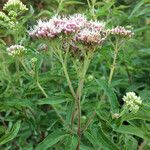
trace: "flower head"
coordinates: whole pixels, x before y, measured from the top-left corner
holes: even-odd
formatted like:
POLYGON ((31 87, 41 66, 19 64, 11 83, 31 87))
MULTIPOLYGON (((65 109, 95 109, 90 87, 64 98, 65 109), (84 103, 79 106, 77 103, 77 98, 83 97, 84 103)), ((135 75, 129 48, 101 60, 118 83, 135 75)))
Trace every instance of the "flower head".
POLYGON ((27 5, 25 5, 19 0, 8 0, 8 2, 4 5, 3 10, 9 11, 8 12, 13 10, 18 12, 18 13, 27 11, 29 9, 25 6, 27 5))
POLYGON ((78 33, 77 34, 75 37, 75 41, 82 42, 80 43, 93 45, 98 44, 102 44, 105 39, 106 38, 102 36, 104 35, 101 35, 99 31, 94 29, 85 28, 83 29, 78 33))
POLYGON ((105 23, 104 22, 94 21, 90 20, 92 21, 88 21, 85 26, 87 28, 91 29, 92 30, 99 31, 99 32, 104 30, 105 28, 105 23))
POLYGON ((117 35, 125 37, 131 37, 135 34, 130 30, 125 29, 125 27, 119 26, 116 27, 110 30, 107 31, 111 33, 109 34, 116 35, 117 35))
POLYGON ((36 26, 32 27, 34 28, 29 31, 30 36, 40 38, 53 38, 58 36, 58 35, 62 33, 67 34, 71 34, 77 32, 84 24, 86 20, 85 20, 84 16, 77 14, 75 15, 67 17, 69 18, 65 17, 55 16, 51 19, 47 21, 43 21, 39 20, 36 26))
POLYGON ((130 111, 137 112, 139 109, 139 104, 140 106, 142 102, 140 97, 136 96, 137 95, 133 92, 130 92, 126 93, 126 94, 123 98, 124 103, 125 101, 125 106, 128 107, 130 111))
POLYGON ((0 21, 9 21, 10 20, 8 16, 4 13, 0 11, 0 21))
POLYGON ((19 56, 23 55, 26 51, 26 48, 24 46, 20 45, 13 45, 8 48, 7 49, 8 55, 15 57, 15 56, 19 56))

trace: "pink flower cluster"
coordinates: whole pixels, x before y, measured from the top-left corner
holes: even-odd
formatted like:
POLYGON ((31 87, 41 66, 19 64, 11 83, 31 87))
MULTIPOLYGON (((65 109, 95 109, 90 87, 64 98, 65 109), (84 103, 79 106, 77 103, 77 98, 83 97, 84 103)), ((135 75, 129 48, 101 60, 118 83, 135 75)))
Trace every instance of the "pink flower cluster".
POLYGON ((111 33, 110 34, 123 36, 124 37, 131 37, 135 34, 130 30, 128 30, 121 26, 118 26, 110 30, 107 31, 111 33))
POLYGON ((57 37, 60 33, 71 34, 76 32, 81 29, 84 25, 86 21, 86 17, 85 19, 84 15, 79 14, 75 14, 75 15, 67 17, 60 18, 62 17, 58 16, 58 17, 55 16, 51 19, 48 21, 38 21, 38 23, 33 29, 29 31, 29 35, 33 37, 40 38, 50 38, 57 37))
POLYGON ((94 30, 90 30, 87 28, 85 28, 78 33, 77 34, 75 37, 75 41, 81 42, 85 44, 92 44, 90 45, 96 44, 100 44, 105 40, 104 36, 102 39, 100 32, 99 34, 99 31, 94 30))
POLYGON ((75 14, 67 17, 54 16, 53 18, 47 21, 38 21, 37 25, 36 25, 29 31, 29 35, 34 38, 46 38, 51 39, 57 37, 64 34, 67 35, 73 35, 72 40, 74 42, 80 42, 84 44, 88 44, 92 45, 97 44, 102 44, 109 34, 118 35, 125 37, 130 37, 133 35, 132 31, 128 30, 127 30, 123 27, 119 26, 115 27, 116 28, 106 30, 105 27, 105 23, 96 21, 88 21, 84 15, 80 14, 75 14))
POLYGON ((68 17, 59 17, 61 16, 56 17, 56 16, 51 19, 48 21, 42 21, 40 20, 36 26, 35 26, 29 31, 29 35, 34 38, 52 38, 57 37, 61 34, 63 34, 68 35, 73 34, 74 36, 72 40, 75 42, 77 41, 86 44, 95 44, 95 43, 99 44, 104 40, 103 35, 103 34, 105 30, 105 24, 100 22, 87 21, 87 20, 84 15, 80 14, 76 14, 68 17))

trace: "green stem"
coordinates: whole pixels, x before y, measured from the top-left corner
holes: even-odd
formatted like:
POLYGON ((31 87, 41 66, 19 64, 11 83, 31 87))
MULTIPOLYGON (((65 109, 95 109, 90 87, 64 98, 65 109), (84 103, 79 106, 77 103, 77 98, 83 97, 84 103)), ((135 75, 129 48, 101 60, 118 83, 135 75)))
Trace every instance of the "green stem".
POLYGON ((116 62, 118 54, 119 49, 118 44, 118 42, 117 42, 115 47, 114 52, 113 62, 111 68, 109 77, 108 82, 109 85, 111 83, 114 72, 116 66, 116 62))
POLYGON ((26 66, 22 59, 19 59, 20 62, 24 68, 26 72, 30 75, 30 71, 29 70, 26 66))
POLYGON ((76 100, 76 95, 74 89, 72 85, 72 83, 69 76, 67 69, 66 64, 65 65, 63 61, 62 64, 62 65, 65 76, 69 87, 72 95, 76 100))
POLYGON ((84 71, 81 72, 80 80, 79 81, 77 90, 76 94, 77 100, 76 98, 77 103, 78 117, 78 128, 77 132, 78 138, 78 144, 77 149, 79 150, 80 148, 81 131, 81 98, 84 84, 86 72, 87 72, 90 62, 91 59, 90 58, 91 54, 90 56, 90 52, 85 59, 83 66, 84 67, 80 69, 84 71))

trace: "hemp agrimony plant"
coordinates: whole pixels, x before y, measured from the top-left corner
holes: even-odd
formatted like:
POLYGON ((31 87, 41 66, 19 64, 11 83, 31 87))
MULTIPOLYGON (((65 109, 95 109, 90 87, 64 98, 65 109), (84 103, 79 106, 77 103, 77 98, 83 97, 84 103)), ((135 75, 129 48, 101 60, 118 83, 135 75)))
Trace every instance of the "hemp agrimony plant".
MULTIPOLYGON (((38 150, 45 149, 58 149, 81 150, 90 149, 94 150, 103 149, 126 149, 125 139, 127 134, 136 136, 142 138, 147 142, 150 137, 148 134, 144 134, 141 129, 139 134, 135 132, 140 128, 136 127, 137 121, 130 121, 130 118, 139 118, 144 111, 149 111, 149 105, 143 103, 141 97, 137 96, 135 92, 127 92, 121 100, 116 95, 112 86, 112 81, 116 66, 119 53, 124 45, 134 34, 132 31, 127 28, 120 26, 112 28, 108 28, 106 22, 101 22, 96 18, 95 9, 96 1, 88 1, 88 5, 90 9, 91 16, 93 16, 94 20, 87 19, 86 15, 78 13, 71 15, 58 15, 59 11, 50 19, 41 19, 37 21, 36 25, 27 25, 31 29, 27 29, 25 25, 30 21, 31 16, 24 20, 23 15, 29 13, 29 9, 20 0, 10 0, 4 5, 2 13, 0 11, 0 22, 3 35, 1 47, 5 51, 1 54, 11 60, 7 64, 3 58, 3 62, 8 66, 3 66, 1 70, 8 76, 8 86, 1 96, 4 102, 4 108, 2 109, 5 113, 0 114, 4 119, 3 115, 10 120, 15 113, 17 122, 11 128, 12 124, 7 124, 7 120, 2 119, 2 124, 5 128, 9 128, 9 133, 4 134, 0 140, 0 145, 6 144, 18 135, 19 129, 26 133, 19 138, 20 144, 14 141, 15 148, 22 149, 22 145, 30 143, 29 148, 27 145, 26 149, 34 149, 38 150), (93 62, 97 59, 97 55, 102 52, 108 43, 113 47, 113 59, 107 82, 103 80, 100 75, 90 75, 94 70, 91 66, 93 62), (6 96, 7 91, 14 88, 14 93, 6 96), (10 100, 6 100, 9 96, 10 100), (6 111, 8 107, 9 112, 6 111)), ((148 116, 144 116, 144 120, 147 120, 148 116)))
MULTIPOLYGON (((71 126, 71 130, 75 130, 73 129, 74 123, 77 111, 77 128, 78 142, 77 149, 80 149, 80 144, 81 136, 88 126, 89 122, 85 125, 85 129, 82 129, 81 124, 81 118, 82 112, 81 105, 81 101, 83 97, 82 95, 84 87, 85 78, 90 64, 97 50, 103 46, 109 35, 119 35, 125 37, 130 37, 134 34, 129 30, 127 30, 123 27, 118 27, 111 29, 105 29, 105 23, 96 21, 88 21, 84 15, 80 14, 76 14, 71 16, 65 17, 55 16, 51 19, 47 21, 38 21, 38 24, 34 28, 29 31, 29 35, 33 38, 45 40, 49 42, 48 44, 51 50, 55 57, 59 60, 61 64, 71 93, 74 101, 74 106, 70 124, 71 126), (72 81, 70 79, 68 71, 68 59, 71 59, 73 63, 72 63, 77 73, 78 79, 77 87, 73 87, 72 81)), ((111 72, 111 76, 109 80, 110 83, 112 76, 114 68, 111 72)), ((49 96, 43 92, 43 94, 47 97, 49 96)))

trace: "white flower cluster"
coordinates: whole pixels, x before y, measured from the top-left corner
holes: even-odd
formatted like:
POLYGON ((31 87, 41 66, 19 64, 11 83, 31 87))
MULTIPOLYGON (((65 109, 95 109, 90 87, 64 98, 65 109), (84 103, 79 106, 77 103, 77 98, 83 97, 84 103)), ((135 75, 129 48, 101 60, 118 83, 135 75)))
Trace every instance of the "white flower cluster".
POLYGON ((129 110, 133 112, 137 112, 139 110, 139 106, 140 106, 142 102, 140 97, 136 96, 137 95, 133 92, 130 92, 126 93, 126 94, 123 98, 124 103, 125 101, 125 105, 128 109, 129 107, 129 110))
POLYGON ((130 30, 125 29, 125 27, 119 26, 116 27, 110 30, 108 30, 109 33, 115 35, 119 35, 125 37, 131 37, 135 34, 130 30))
POLYGON ((27 5, 25 5, 19 0, 8 0, 8 2, 4 5, 3 10, 9 11, 12 10, 17 10, 18 12, 22 11, 21 12, 27 11, 29 9, 25 6, 27 5))
POLYGON ((8 48, 7 49, 8 55, 15 57, 16 56, 20 56, 26 52, 26 48, 24 46, 20 45, 13 45, 8 48))
POLYGON ((105 31, 105 24, 100 22, 87 21, 87 20, 84 15, 80 14, 76 14, 68 17, 64 17, 56 16, 51 19, 47 21, 38 21, 38 24, 35 26, 29 31, 29 35, 33 37, 34 38, 52 38, 57 37, 61 34, 63 34, 68 35, 73 34, 74 36, 72 40, 75 42, 77 41, 86 44, 101 44, 104 39, 106 38, 103 38, 105 31))

